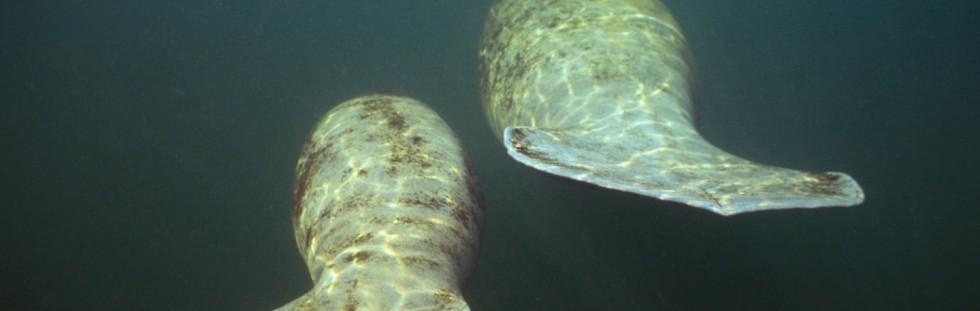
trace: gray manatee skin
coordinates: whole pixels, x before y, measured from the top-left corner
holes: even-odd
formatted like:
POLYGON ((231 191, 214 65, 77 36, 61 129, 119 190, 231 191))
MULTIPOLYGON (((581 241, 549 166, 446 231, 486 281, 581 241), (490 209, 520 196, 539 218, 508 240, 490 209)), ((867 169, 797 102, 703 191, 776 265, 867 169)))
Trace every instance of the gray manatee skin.
POLYGON ((486 21, 480 47, 481 94, 484 111, 494 132, 515 159, 538 170, 609 188, 682 203, 723 215, 766 210, 857 205, 864 201, 864 192, 849 175, 837 172, 806 172, 757 164, 730 154, 708 143, 693 127, 693 75, 691 56, 679 27, 665 6, 657 0, 497 0, 492 6, 486 21))
POLYGON ((308 266, 314 285, 313 289, 277 310, 470 310, 461 294, 477 263, 484 216, 481 193, 467 158, 455 134, 437 114, 422 103, 408 97, 374 94, 348 100, 332 109, 318 122, 304 145, 296 170, 292 217, 297 245, 308 266))

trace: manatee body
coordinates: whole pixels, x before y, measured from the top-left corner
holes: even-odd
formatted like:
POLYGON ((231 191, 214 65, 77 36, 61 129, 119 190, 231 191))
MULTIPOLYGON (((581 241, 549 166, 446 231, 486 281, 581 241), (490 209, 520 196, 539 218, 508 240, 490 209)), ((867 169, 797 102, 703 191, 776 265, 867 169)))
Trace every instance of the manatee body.
POLYGON ((857 183, 846 174, 833 172, 813 173, 759 165, 729 154, 710 144, 697 133, 692 123, 692 63, 686 42, 676 22, 661 2, 653 0, 502 0, 494 2, 485 24, 480 53, 481 87, 483 107, 493 129, 512 157, 525 164, 546 172, 606 187, 678 202, 726 215, 760 210, 855 205, 862 202, 864 195, 857 183))
POLYGON ((482 200, 477 181, 461 146, 454 133, 439 116, 422 103, 407 97, 380 95, 369 95, 347 101, 334 108, 319 121, 304 145, 296 170, 293 210, 293 221, 297 245, 308 266, 314 285, 312 290, 278 310, 469 310, 461 294, 476 264, 483 222, 482 200))

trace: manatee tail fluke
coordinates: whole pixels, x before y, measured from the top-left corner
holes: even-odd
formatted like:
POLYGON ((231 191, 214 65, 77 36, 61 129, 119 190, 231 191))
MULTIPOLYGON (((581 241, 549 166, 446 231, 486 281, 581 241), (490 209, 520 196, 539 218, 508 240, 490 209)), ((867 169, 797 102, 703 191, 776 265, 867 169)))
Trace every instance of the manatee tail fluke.
POLYGON ((847 174, 835 172, 813 173, 761 165, 731 155, 711 145, 699 136, 686 136, 683 140, 626 133, 620 134, 634 137, 610 137, 573 129, 546 129, 529 127, 511 126, 504 131, 504 141, 509 154, 520 162, 539 170, 608 188, 645 195, 709 210, 722 215, 730 215, 747 212, 778 209, 852 206, 862 203, 865 195, 856 182, 847 174))

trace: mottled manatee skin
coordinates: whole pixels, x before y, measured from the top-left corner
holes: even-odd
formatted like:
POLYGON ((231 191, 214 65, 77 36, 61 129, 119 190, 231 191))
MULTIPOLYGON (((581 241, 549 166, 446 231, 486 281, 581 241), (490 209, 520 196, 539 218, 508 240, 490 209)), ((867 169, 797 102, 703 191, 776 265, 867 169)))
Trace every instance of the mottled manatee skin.
POLYGON ((643 0, 512 0, 495 1, 485 24, 480 53, 481 85, 483 107, 495 134, 499 139, 507 126, 527 126, 541 128, 567 128, 612 129, 609 123, 650 123, 652 114, 686 124, 690 122, 691 108, 689 54, 684 37, 670 13, 659 1, 643 0))
POLYGON ((477 262, 483 219, 482 199, 477 182, 462 148, 454 133, 437 114, 418 101, 405 97, 382 95, 369 95, 347 101, 332 109, 315 127, 302 150, 294 190, 293 220, 298 248, 307 263, 315 287, 311 290, 280 310, 469 310, 461 294, 477 262))
POLYGON ((696 130, 692 123, 693 78, 691 57, 685 40, 676 22, 661 2, 654 0, 497 0, 492 6, 486 21, 480 49, 481 88, 483 108, 493 130, 513 158, 535 169, 612 189, 631 192, 685 204, 725 215, 764 210, 857 205, 864 201, 864 193, 848 174, 836 172, 813 173, 756 164, 728 153, 710 144, 696 130))

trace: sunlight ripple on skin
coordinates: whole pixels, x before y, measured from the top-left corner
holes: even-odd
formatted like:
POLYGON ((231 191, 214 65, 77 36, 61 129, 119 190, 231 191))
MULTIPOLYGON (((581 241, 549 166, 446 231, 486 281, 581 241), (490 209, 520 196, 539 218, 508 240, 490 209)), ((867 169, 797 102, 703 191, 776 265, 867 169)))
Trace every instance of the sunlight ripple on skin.
POLYGON ((277 310, 470 310, 461 294, 477 262, 483 223, 483 209, 480 191, 465 154, 454 133, 437 114, 420 102, 406 97, 383 95, 368 95, 349 100, 332 109, 316 126, 305 144, 298 164, 294 195, 293 220, 297 245, 308 266, 314 285, 313 289, 277 310))
POLYGON ((682 203, 724 215, 764 210, 858 205, 864 200, 863 191, 849 175, 837 172, 812 173, 757 164, 727 153, 705 141, 692 125, 691 56, 679 27, 662 2, 650 0, 578 0, 556 1, 534 0, 501 0, 494 3, 486 21, 480 51, 481 89, 484 109, 493 130, 513 158, 535 169, 605 187, 682 203))

